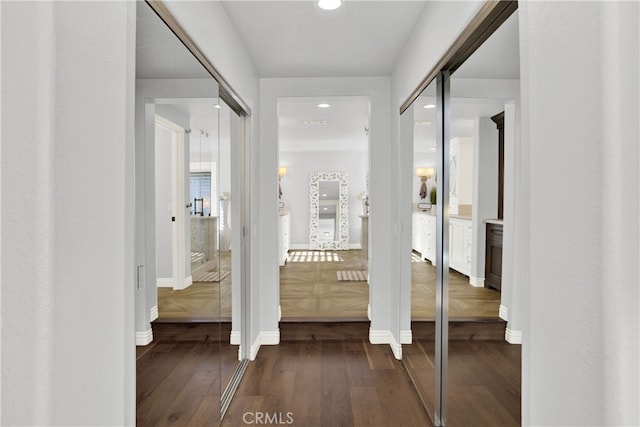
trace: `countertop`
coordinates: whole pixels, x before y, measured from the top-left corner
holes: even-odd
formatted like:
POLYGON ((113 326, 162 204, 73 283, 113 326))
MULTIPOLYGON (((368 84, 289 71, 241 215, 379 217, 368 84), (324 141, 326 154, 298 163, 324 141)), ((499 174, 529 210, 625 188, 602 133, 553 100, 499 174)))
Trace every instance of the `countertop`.
MULTIPOLYGON (((432 209, 431 211, 415 210, 412 212, 415 213, 421 214, 425 215, 436 216, 436 210, 432 209)), ((450 218, 453 218, 466 220, 470 220, 473 218, 472 217, 468 215, 464 215, 450 214, 450 218)))
POLYGON ((503 225, 503 219, 485 219, 484 222, 487 223, 494 224, 503 225))

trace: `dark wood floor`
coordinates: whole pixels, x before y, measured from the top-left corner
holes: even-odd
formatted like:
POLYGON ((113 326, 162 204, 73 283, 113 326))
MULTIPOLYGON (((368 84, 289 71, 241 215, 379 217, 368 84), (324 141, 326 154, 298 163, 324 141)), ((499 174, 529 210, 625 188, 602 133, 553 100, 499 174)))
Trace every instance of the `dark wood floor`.
MULTIPOLYGON (((278 346, 262 346, 256 360, 250 363, 222 424, 227 427, 257 424, 255 416, 284 423, 292 419, 295 426, 430 426, 431 422, 425 408, 433 408, 434 390, 434 341, 427 333, 415 337, 413 345, 403 345, 403 362, 396 361, 388 345, 370 345, 366 339, 358 338, 367 328, 366 322, 356 322, 340 329, 330 325, 281 324, 283 342, 278 346)), ((221 376, 228 376, 221 369, 225 364, 219 342, 209 339, 215 334, 209 330, 176 333, 171 328, 161 339, 149 346, 138 348, 137 375, 137 426, 173 425, 196 426, 215 426, 219 421, 221 376), (190 339, 177 341, 174 335, 190 339)), ((447 426, 508 426, 520 424, 520 347, 477 332, 477 326, 455 325, 456 336, 469 338, 449 341, 449 405, 447 426)))
MULTIPOLYGON (((501 340, 453 340, 449 342, 448 373, 448 408, 446 422, 447 426, 519 426, 521 418, 521 346, 510 344, 501 340)), ((432 339, 415 340, 412 345, 403 345, 403 360, 419 394, 430 414, 433 413, 435 397, 435 343, 432 339)))
POLYGON ((286 341, 277 346, 262 347, 256 360, 251 363, 221 425, 229 427, 242 426, 253 420, 256 413, 282 416, 282 421, 292 420, 294 425, 307 427, 320 426, 368 426, 430 426, 429 419, 412 386, 400 361, 395 360, 389 347, 385 345, 374 345, 362 340, 339 341, 333 340, 317 340, 313 341, 286 341))

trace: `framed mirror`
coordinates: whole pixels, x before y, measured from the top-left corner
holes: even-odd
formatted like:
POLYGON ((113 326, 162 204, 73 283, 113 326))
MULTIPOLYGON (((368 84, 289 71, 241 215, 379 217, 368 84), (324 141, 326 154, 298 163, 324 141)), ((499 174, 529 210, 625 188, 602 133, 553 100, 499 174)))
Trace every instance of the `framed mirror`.
POLYGON ((349 241, 348 190, 348 178, 347 173, 339 172, 317 172, 311 174, 310 183, 310 211, 309 234, 310 249, 331 250, 347 250, 349 241))

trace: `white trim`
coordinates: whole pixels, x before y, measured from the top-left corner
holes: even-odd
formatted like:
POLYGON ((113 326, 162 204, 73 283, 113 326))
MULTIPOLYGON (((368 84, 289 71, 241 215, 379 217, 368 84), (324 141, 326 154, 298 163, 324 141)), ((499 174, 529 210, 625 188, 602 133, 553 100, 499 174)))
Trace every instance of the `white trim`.
POLYGON ((290 244, 289 247, 290 250, 309 250, 309 245, 307 244, 290 244))
POLYGON ((191 275, 184 278, 182 285, 184 286, 180 287, 175 287, 174 285, 174 290, 183 290, 189 287, 193 282, 193 278, 191 275))
POLYGON ((158 319, 159 315, 158 306, 156 305, 150 309, 150 322, 152 322, 157 319, 158 319))
POLYGON ((173 278, 157 278, 157 287, 172 287, 172 289, 174 285, 174 281, 173 278))
POLYGON ((507 327, 506 330, 505 335, 505 339, 508 343, 513 344, 522 344, 522 331, 511 330, 511 329, 507 327))
POLYGON ((261 340, 261 344, 266 345, 278 345, 280 342, 280 333, 279 328, 278 330, 272 331, 262 331, 260 332, 261 340))
POLYGON ((369 340, 371 344, 389 344, 389 338, 390 334, 391 334, 389 330, 374 330, 370 329, 369 332, 369 340))
POLYGON ((282 319, 282 311, 280 303, 278 306, 278 321, 281 321, 282 319))
POLYGON ((241 332, 236 330, 232 330, 230 336, 230 344, 233 345, 240 345, 241 343, 241 332))
POLYGON ((412 330, 401 330, 400 333, 400 343, 403 344, 412 344, 412 330))
POLYGON ((484 284, 485 278, 479 277, 471 277, 470 275, 469 284, 475 287, 484 287, 484 284))
POLYGON ((508 307, 505 306, 501 304, 499 307, 499 316, 502 320, 507 321, 508 321, 508 307))
POLYGON ((368 304, 367 309, 367 316, 369 321, 371 321, 371 306, 372 305, 368 304))
POLYGON ((149 344, 153 341, 153 335, 151 327, 150 329, 141 332, 137 331, 136 332, 136 346, 145 346, 149 344))
MULTIPOLYGON (((311 250, 309 244, 290 244, 289 249, 292 250, 311 250)), ((361 244, 359 243, 351 243, 347 246, 349 250, 360 250, 361 248, 361 244)), ((317 250, 319 249, 315 249, 313 250, 317 250)))
POLYGON ((256 357, 261 345, 278 345, 280 342, 280 333, 279 329, 274 331, 261 331, 256 338, 250 349, 250 355, 249 357, 252 362, 256 357))
POLYGON ((402 346, 395 339, 391 331, 387 330, 374 330, 370 329, 369 334, 369 340, 371 344, 389 344, 396 359, 401 360, 402 356, 402 346))

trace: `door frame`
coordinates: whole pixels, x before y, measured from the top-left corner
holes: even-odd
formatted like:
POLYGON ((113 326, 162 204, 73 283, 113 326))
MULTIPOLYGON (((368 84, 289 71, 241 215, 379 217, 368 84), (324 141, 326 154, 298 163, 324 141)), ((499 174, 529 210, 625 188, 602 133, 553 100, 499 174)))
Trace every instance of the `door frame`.
POLYGON ((172 189, 171 216, 175 219, 172 223, 172 264, 173 290, 181 290, 186 288, 192 284, 192 276, 186 276, 186 241, 185 230, 186 226, 185 217, 186 210, 182 208, 186 206, 185 197, 185 155, 184 151, 185 147, 185 129, 157 113, 154 120, 156 126, 159 126, 171 132, 171 157, 172 179, 171 177, 172 189))

